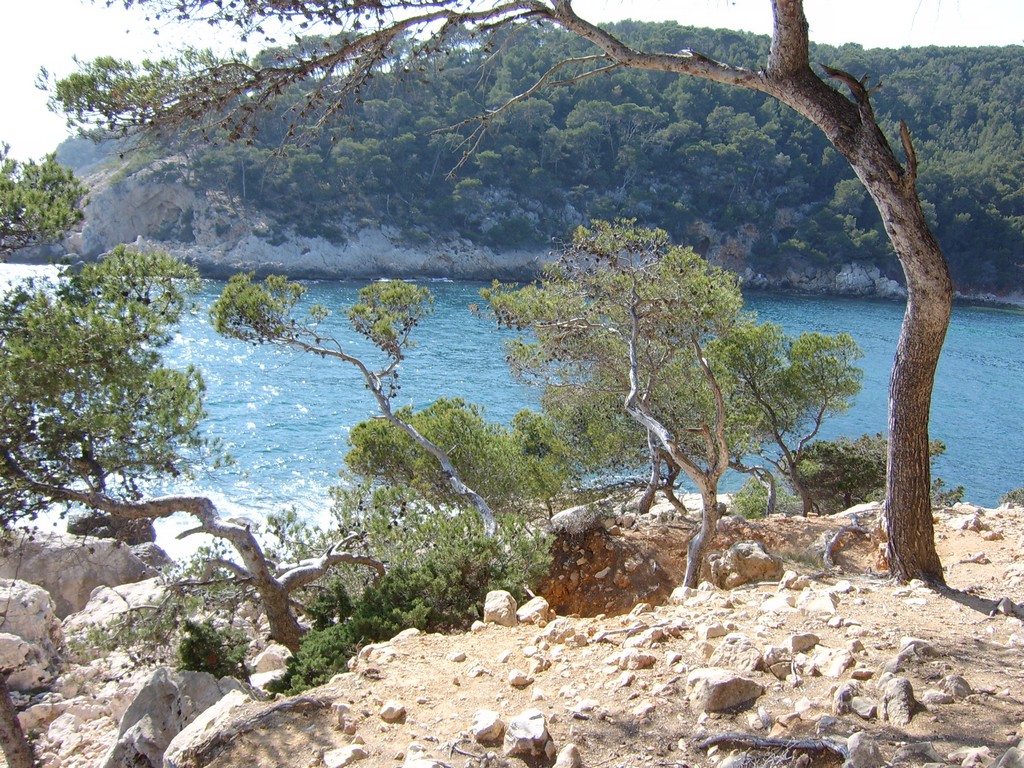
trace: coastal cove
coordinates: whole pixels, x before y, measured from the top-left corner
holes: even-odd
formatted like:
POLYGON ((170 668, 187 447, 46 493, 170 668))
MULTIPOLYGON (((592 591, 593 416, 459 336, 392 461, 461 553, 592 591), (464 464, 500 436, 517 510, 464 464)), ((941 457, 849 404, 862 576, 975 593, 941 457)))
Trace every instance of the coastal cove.
MULTIPOLYGON (((261 515, 292 505, 304 516, 322 520, 330 505, 328 488, 339 483, 349 428, 376 412, 357 374, 346 366, 284 350, 256 347, 219 337, 207 323, 206 311, 224 283, 206 280, 198 308, 181 327, 171 352, 174 364, 198 366, 207 382, 207 434, 222 441, 235 463, 227 468, 200 470, 193 479, 161 487, 160 491, 210 494, 225 514, 261 515)), ((947 444, 947 452, 936 460, 935 471, 951 487, 965 485, 967 500, 991 508, 1007 490, 1024 486, 1024 418, 1020 386, 1024 373, 1024 311, 958 304, 954 312, 938 373, 931 419, 931 435, 947 444)), ((439 397, 459 397, 484 407, 489 420, 507 422, 519 409, 536 405, 537 391, 513 380, 504 364, 503 339, 508 336, 469 311, 483 283, 433 281, 426 283, 435 295, 434 313, 415 332, 417 344, 401 367, 399 404, 423 407, 439 397)), ((903 311, 901 302, 752 293, 746 303, 761 319, 779 323, 790 335, 809 330, 850 333, 863 350, 864 387, 851 411, 826 423, 823 438, 885 432, 888 377, 903 311)), ((309 300, 334 310, 347 308, 364 282, 309 282, 309 300)), ((0 285, 28 268, 6 264, 0 268, 0 285)), ((733 490, 743 479, 731 478, 722 490, 733 490)), ((331 318, 336 330, 345 327, 341 319, 331 318)))

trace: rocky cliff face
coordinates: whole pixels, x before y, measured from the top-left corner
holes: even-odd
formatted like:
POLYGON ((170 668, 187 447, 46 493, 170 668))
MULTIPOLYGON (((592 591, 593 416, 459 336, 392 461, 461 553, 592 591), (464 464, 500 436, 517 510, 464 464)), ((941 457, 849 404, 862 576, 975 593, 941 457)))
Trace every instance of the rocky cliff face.
MULTIPOLYGON (((240 271, 283 274, 296 278, 345 279, 440 277, 460 280, 527 279, 535 275, 549 254, 542 249, 498 252, 455 236, 443 241, 411 243, 397 230, 378 226, 352 226, 344 243, 277 230, 274 224, 238 200, 218 192, 199 192, 181 181, 181 167, 171 161, 161 161, 126 177, 115 170, 103 170, 87 178, 91 191, 83 226, 58 248, 38 249, 21 257, 46 262, 67 252, 89 261, 122 242, 163 248, 195 264, 206 277, 224 278, 240 271)), ((712 237, 707 256, 738 271, 744 284, 757 289, 893 298, 905 298, 905 288, 876 268, 850 263, 837 267, 786 268, 781 274, 761 274, 743 266, 742 259, 712 237)))

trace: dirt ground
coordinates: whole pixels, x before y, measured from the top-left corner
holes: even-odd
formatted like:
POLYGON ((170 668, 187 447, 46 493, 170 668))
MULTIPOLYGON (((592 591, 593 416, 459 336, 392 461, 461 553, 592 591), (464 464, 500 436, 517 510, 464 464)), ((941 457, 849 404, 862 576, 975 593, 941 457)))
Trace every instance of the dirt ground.
POLYGON ((747 584, 729 591, 707 589, 670 597, 681 576, 689 526, 683 521, 641 526, 610 526, 561 542, 556 549, 556 567, 544 594, 562 617, 544 625, 480 626, 468 633, 446 636, 411 633, 363 651, 350 672, 288 704, 253 704, 235 716, 237 735, 213 741, 194 764, 253 768, 321 766, 338 756, 336 749, 357 744, 365 756, 352 764, 368 768, 397 766, 471 768, 553 764, 551 756, 531 760, 504 756, 501 741, 480 744, 469 732, 477 711, 493 710, 506 722, 530 708, 543 712, 555 751, 575 744, 584 766, 839 766, 838 752, 759 747, 814 741, 844 747, 849 736, 862 730, 876 741, 885 764, 989 766, 1024 737, 1024 629, 1018 615, 1024 601, 1024 509, 979 510, 962 506, 936 513, 936 540, 951 591, 943 596, 920 585, 898 586, 886 581, 880 531, 844 536, 835 554, 836 568, 823 566, 821 548, 849 520, 832 518, 774 518, 754 523, 730 518, 721 525, 715 548, 746 539, 760 540, 807 582, 747 584), (808 632, 818 637, 817 651, 852 660, 823 674, 793 666, 784 677, 762 670, 740 673, 766 689, 752 704, 733 712, 707 713, 690 701, 689 673, 709 665, 727 632, 740 632, 762 651, 808 632), (881 702, 881 678, 894 670, 909 681, 920 705, 907 725, 833 710, 838 686, 859 679, 865 699, 881 702), (962 676, 971 691, 944 697, 950 675, 962 676), (387 702, 400 703, 405 713, 392 723, 381 714, 387 702), (765 610, 788 595, 801 609, 765 610), (923 640, 901 655, 907 637, 923 640))

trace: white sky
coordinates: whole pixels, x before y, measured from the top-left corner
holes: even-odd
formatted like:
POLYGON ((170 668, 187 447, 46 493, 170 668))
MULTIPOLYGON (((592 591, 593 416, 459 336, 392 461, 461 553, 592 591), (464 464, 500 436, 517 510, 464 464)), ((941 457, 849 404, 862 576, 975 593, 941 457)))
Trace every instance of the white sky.
MULTIPOLYGON (((53 149, 68 134, 63 119, 46 110, 47 95, 34 86, 41 66, 60 77, 74 70, 72 55, 86 61, 102 54, 134 59, 170 52, 182 39, 201 46, 232 47, 228 31, 213 32, 205 26, 165 27, 156 35, 141 15, 83 0, 33 0, 29 2, 6 2, 2 13, 4 40, 0 48, 0 142, 9 143, 15 159, 37 158, 53 149)), ((1024 0, 859 0, 855 3, 841 3, 836 0, 806 0, 805 7, 813 41, 835 44, 854 41, 868 47, 891 47, 935 45, 1024 45, 1024 0)), ((686 25, 721 27, 768 33, 772 24, 769 0, 576 0, 577 11, 584 17, 598 22, 628 17, 657 21, 674 20, 686 25)))

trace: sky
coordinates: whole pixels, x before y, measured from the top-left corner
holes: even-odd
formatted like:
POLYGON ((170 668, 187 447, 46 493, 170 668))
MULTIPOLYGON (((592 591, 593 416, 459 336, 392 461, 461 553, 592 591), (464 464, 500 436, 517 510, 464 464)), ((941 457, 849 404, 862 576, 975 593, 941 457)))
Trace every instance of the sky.
MULTIPOLYGON (((170 53, 182 42, 225 50, 237 45, 228 30, 214 31, 202 25, 178 26, 166 25, 155 31, 139 12, 128 12, 120 7, 107 8, 102 0, 37 0, 5 3, 3 13, 3 43, 0 47, 0 142, 11 145, 11 156, 19 160, 38 159, 70 134, 62 118, 47 111, 47 95, 35 86, 40 67, 59 77, 74 71, 73 57, 86 61, 103 54, 136 60, 170 53)), ((1024 0, 859 0, 855 3, 840 3, 835 0, 804 0, 812 40, 827 44, 859 43, 866 47, 1024 45, 1024 0)), ((766 34, 771 30, 770 1, 766 0, 579 0, 573 5, 581 16, 600 23, 628 17, 653 21, 674 20, 686 25, 731 28, 766 34)))

